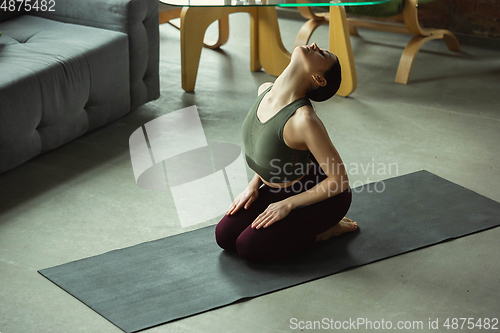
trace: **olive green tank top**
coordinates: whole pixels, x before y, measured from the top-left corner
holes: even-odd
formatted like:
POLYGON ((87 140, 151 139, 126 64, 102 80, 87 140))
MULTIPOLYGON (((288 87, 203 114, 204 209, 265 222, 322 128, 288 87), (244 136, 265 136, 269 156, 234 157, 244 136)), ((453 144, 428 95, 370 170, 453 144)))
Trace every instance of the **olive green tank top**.
POLYGON ((299 108, 305 105, 310 105, 309 99, 305 97, 297 100, 284 107, 267 121, 263 123, 257 118, 257 109, 266 93, 273 87, 270 87, 260 94, 250 109, 248 114, 243 124, 242 131, 245 150, 245 156, 248 166, 266 181, 273 183, 283 183, 292 181, 298 179, 307 172, 310 160, 310 151, 293 149, 286 145, 283 138, 283 131, 285 124, 295 111, 299 108))

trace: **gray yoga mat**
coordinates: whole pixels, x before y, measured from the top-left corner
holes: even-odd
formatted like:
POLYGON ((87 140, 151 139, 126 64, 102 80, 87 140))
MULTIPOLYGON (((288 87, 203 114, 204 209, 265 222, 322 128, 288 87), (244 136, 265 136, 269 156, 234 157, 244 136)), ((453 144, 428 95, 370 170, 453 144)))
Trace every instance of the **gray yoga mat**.
POLYGON ((345 269, 366 264, 451 239, 500 225, 500 203, 425 171, 420 171, 353 189, 353 201, 348 216, 360 224, 360 230, 317 244, 315 248, 278 262, 256 264, 240 259, 237 255, 221 250, 214 240, 214 226, 208 227, 114 251, 39 271, 44 276, 88 306, 125 332, 134 332, 229 304, 242 299, 258 296, 340 272, 345 269))

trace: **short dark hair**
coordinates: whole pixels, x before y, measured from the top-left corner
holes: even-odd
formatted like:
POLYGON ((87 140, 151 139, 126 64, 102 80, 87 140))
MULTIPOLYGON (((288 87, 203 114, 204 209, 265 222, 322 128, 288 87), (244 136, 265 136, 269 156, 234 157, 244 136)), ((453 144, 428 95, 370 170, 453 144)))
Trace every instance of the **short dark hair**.
POLYGON ((342 78, 341 73, 341 67, 339 62, 337 58, 330 68, 324 72, 324 77, 327 82, 325 86, 314 89, 307 92, 306 97, 312 100, 317 102, 321 102, 327 100, 336 94, 340 86, 342 78))

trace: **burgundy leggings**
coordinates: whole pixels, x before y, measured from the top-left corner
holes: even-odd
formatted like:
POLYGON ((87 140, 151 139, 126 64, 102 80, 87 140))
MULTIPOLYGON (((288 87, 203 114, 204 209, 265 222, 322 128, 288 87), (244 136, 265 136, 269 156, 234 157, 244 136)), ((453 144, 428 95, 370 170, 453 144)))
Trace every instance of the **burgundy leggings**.
POLYGON ((240 256, 250 261, 264 261, 280 259, 300 250, 314 246, 317 235, 322 233, 336 225, 346 214, 350 206, 352 195, 350 188, 339 194, 314 204, 292 210, 286 217, 266 228, 254 229, 249 225, 272 203, 282 200, 311 188, 326 177, 314 158, 313 165, 301 180, 288 187, 279 189, 270 187, 264 184, 259 189, 258 198, 250 205, 249 209, 240 208, 234 215, 225 215, 216 227, 215 234, 218 245, 225 250, 237 251, 240 256))

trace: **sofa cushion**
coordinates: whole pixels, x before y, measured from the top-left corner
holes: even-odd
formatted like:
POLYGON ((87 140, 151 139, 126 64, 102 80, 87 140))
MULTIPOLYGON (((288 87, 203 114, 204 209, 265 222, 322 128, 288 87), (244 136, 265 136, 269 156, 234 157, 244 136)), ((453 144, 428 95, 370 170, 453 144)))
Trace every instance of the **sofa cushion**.
POLYGON ((129 39, 131 100, 132 110, 160 96, 159 87, 159 15, 159 0, 64 0, 56 2, 56 11, 47 11, 29 12, 33 15, 62 22, 89 26, 122 32, 128 34, 129 39))
POLYGON ((0 172, 19 164, 20 160, 27 160, 38 154, 70 141, 86 132, 116 119, 130 111, 130 92, 128 39, 126 34, 118 32, 58 22, 38 17, 23 15, 0 24, 3 35, 0 40, 0 110, 0 172))

